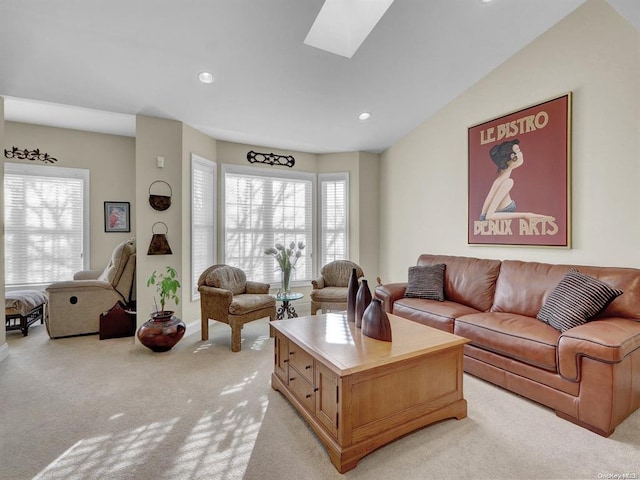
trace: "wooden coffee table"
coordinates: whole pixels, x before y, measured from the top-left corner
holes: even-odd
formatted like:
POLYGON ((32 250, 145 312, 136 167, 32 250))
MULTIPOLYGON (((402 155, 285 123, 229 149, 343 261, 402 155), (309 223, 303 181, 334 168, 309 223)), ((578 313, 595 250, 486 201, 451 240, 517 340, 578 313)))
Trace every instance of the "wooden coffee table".
POLYGON ((384 342, 364 336, 354 323, 348 322, 344 313, 325 314, 270 322, 275 330, 275 363, 272 378, 272 388, 282 393, 306 420, 328 450, 331 461, 339 472, 343 473, 355 467, 360 459, 376 449, 410 432, 443 419, 467 417, 467 404, 463 396, 463 347, 469 340, 389 314, 393 338, 393 342, 384 342))

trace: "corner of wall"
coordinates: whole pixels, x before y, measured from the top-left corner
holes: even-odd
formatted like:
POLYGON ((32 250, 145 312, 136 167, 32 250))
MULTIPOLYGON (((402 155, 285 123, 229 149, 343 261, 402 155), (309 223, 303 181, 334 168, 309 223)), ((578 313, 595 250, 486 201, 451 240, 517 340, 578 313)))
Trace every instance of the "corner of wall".
MULTIPOLYGON (((4 98, 0 96, 0 150, 4 151, 4 98)), ((4 299, 4 243, 0 242, 0 293, 4 299)), ((6 333, 5 329, 0 329, 0 361, 1 361, 8 356, 8 347, 6 343, 6 333)), ((0 220, 2 237, 4 238, 4 215, 3 188, 2 186, 3 182, 0 182, 0 220)), ((3 156, 2 167, 2 179, 4 176, 4 158, 3 156)))

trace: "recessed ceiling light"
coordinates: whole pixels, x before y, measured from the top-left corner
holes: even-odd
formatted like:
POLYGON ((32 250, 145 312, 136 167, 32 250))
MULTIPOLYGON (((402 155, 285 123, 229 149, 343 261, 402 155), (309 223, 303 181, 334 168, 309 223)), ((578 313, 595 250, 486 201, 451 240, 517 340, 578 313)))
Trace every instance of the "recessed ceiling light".
POLYGON ((357 117, 361 120, 368 120, 373 115, 369 112, 363 112, 357 117))
POLYGON ((489 3, 493 0, 481 0, 482 3, 489 3))
POLYGON ((203 72, 199 73, 198 78, 202 83, 207 84, 211 84, 213 83, 215 79, 213 75, 209 72, 204 71, 206 72, 203 72))

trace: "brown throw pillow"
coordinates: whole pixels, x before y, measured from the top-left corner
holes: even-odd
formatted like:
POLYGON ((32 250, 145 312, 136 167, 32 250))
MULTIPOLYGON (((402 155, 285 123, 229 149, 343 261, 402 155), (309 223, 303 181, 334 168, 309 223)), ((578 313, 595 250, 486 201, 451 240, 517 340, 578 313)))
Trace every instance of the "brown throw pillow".
POLYGON ((562 332, 590 321, 593 317, 602 311, 617 297, 624 292, 598 280, 586 275, 575 269, 571 269, 549 295, 538 314, 537 318, 562 332))
POLYGON ((431 265, 410 267, 408 273, 408 285, 404 295, 405 297, 414 298, 420 298, 440 301, 444 301, 444 280, 445 264, 433 264, 431 265))

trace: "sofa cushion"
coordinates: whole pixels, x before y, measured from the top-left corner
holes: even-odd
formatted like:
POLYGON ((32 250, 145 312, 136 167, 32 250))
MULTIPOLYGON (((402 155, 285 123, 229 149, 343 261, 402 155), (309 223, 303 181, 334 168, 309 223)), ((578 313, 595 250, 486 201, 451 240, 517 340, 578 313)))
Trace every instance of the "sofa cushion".
POLYGON ((544 303, 536 318, 563 332, 585 323, 604 309, 617 297, 623 293, 621 290, 612 287, 606 283, 582 273, 575 269, 571 269, 553 290, 544 303))
POLYGON ((98 278, 98 280, 105 281, 113 286, 117 285, 128 261, 130 256, 136 251, 135 244, 135 239, 131 238, 122 242, 116 246, 112 253, 111 259, 103 272, 98 278))
POLYGON ((440 301, 444 301, 444 282, 445 264, 435 264, 423 266, 413 266, 408 269, 408 284, 404 294, 405 297, 414 298, 420 298, 440 301))
POLYGON ((419 323, 453 333, 453 328, 454 320, 460 316, 475 313, 479 313, 477 310, 462 304, 453 302, 446 300, 442 302, 430 300, 414 298, 402 298, 394 302, 392 313, 419 323))
POLYGON ((311 300, 319 302, 347 302, 347 287, 326 287, 321 289, 313 290, 310 295, 311 300))
POLYGON ((357 278, 364 276, 362 269, 356 264, 348 260, 337 260, 324 265, 321 269, 321 274, 324 279, 325 286, 347 287, 353 270, 355 267, 357 278))
POLYGON ((275 306, 275 299, 269 295, 247 294, 242 294, 238 295, 234 295, 232 302, 229 307, 229 313, 235 315, 243 315, 261 309, 275 306))
POLYGON ((488 311, 491 307, 493 300, 496 282, 501 268, 500 260, 481 259, 470 257, 464 257, 424 254, 418 258, 417 265, 421 266, 442 263, 446 265, 444 280, 444 293, 447 300, 466 305, 480 311, 488 311))
POLYGON ((537 367, 552 371, 557 371, 556 346, 561 333, 554 328, 534 318, 510 313, 476 313, 478 314, 465 315, 455 320, 454 334, 469 338, 473 345, 537 367))
POLYGON ((246 284, 246 274, 240 269, 226 265, 212 269, 207 275, 205 281, 206 285, 231 291, 235 295, 242 294, 245 292, 246 284))

